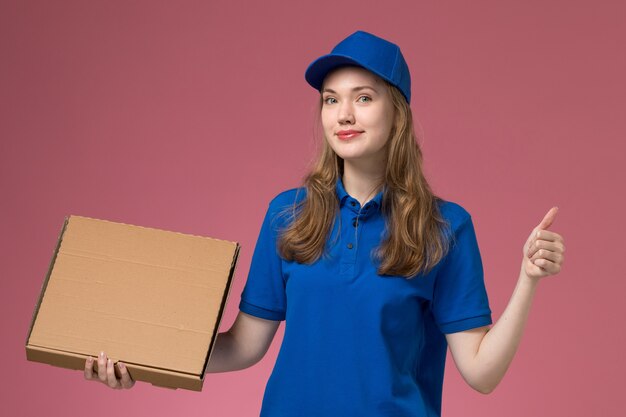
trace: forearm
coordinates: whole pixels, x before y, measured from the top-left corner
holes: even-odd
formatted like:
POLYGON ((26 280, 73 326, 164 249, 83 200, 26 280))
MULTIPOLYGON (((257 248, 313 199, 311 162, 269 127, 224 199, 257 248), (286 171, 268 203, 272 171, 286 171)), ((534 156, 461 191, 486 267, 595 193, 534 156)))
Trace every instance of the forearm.
POLYGON ((458 368, 469 385, 480 392, 489 393, 497 386, 506 372, 519 346, 539 280, 547 276, 559 273, 563 263, 565 247, 563 239, 559 234, 546 230, 552 223, 558 210, 554 206, 544 217, 540 224, 534 228, 523 247, 523 258, 518 281, 512 296, 503 314, 491 329, 479 328, 446 335, 449 345, 458 368))
POLYGON ((213 373, 234 371, 244 369, 251 366, 256 362, 245 350, 240 348, 233 334, 228 331, 227 332, 219 333, 207 368, 207 373, 213 373))
POLYGON ((495 388, 504 376, 519 346, 528 317, 538 282, 538 280, 530 278, 525 274, 522 267, 516 287, 506 308, 500 318, 484 336, 479 345, 472 366, 473 370, 474 388, 484 393, 489 393, 495 388))

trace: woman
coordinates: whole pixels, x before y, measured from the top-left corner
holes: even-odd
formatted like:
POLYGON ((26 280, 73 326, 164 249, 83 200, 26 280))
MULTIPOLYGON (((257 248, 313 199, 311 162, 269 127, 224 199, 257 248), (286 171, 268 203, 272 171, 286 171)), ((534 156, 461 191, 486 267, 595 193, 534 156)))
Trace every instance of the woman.
MULTIPOLYGON (((482 264, 471 217, 460 205, 435 197, 422 173, 421 152, 414 136, 410 106, 410 73, 398 46, 360 30, 339 43, 331 53, 315 60, 306 71, 306 80, 321 93, 321 121, 326 141, 318 162, 301 187, 278 194, 270 203, 254 253, 248 280, 241 297, 240 312, 231 329, 219 335, 207 372, 222 372, 247 368, 260 360, 267 350, 281 320, 286 320, 285 336, 264 396, 261 416, 440 416, 444 365, 447 345, 461 374, 472 388, 489 394, 501 380, 516 352, 539 278, 560 272, 565 247, 561 236, 548 230, 558 209, 552 208, 526 241, 518 284, 502 317, 493 326, 483 279, 482 264)), ((93 359, 86 361, 85 377, 103 382, 114 388, 130 388, 133 383, 123 365, 119 365, 121 378, 116 378, 113 364, 101 353, 98 376, 92 373, 93 359)))

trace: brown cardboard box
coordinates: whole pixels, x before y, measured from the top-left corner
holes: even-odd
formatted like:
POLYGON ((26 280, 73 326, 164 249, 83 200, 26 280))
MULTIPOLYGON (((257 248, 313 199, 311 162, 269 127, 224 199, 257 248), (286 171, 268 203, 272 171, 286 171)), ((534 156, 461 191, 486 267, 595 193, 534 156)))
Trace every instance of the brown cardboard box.
POLYGON ((219 325, 227 299, 240 247, 238 243, 70 215, 66 219, 36 308, 26 344, 27 359, 71 369, 84 369, 86 356, 97 356, 102 349, 115 361, 120 360, 125 363, 133 379, 171 388, 182 388, 201 391, 206 367, 217 336, 219 325))

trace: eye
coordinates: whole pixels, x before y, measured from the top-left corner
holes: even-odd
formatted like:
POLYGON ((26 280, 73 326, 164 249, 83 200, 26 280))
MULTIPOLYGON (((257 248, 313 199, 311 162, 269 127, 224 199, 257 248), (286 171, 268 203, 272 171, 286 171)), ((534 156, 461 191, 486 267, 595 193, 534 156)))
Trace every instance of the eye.
POLYGON ((323 99, 324 104, 332 104, 336 103, 336 99, 333 97, 327 97, 323 99))
POLYGON ((372 100, 371 97, 367 96, 362 96, 358 97, 357 101, 363 103, 368 102, 372 100))

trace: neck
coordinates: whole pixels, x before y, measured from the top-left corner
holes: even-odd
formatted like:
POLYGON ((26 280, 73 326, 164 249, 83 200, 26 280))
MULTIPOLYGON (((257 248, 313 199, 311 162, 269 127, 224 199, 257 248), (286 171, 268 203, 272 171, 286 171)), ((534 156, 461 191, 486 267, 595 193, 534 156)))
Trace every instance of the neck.
POLYGON ((342 181, 345 189, 348 194, 359 201, 362 206, 374 197, 382 185, 384 180, 384 168, 383 164, 373 165, 358 164, 353 161, 344 160, 344 171, 342 181))

